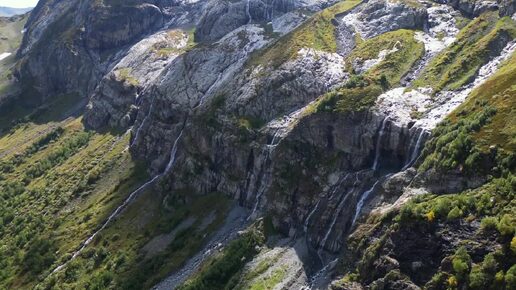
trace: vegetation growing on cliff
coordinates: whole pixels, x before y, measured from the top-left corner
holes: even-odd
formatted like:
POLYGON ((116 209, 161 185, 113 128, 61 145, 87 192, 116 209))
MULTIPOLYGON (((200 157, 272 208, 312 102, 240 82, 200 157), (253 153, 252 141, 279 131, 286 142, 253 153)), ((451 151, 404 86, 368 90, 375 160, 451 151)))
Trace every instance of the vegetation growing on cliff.
POLYGON ((513 281, 512 274, 516 258, 513 244, 515 239, 516 208, 513 201, 515 197, 516 178, 512 175, 507 178, 497 179, 478 189, 457 194, 441 196, 427 195, 415 198, 396 212, 392 212, 379 220, 374 218, 368 220, 373 225, 366 225, 351 237, 348 249, 348 259, 353 255, 357 261, 354 265, 348 268, 348 273, 341 282, 345 284, 355 280, 365 285, 374 285, 377 279, 384 278, 385 286, 400 282, 417 285, 426 289, 511 289, 513 281), (394 265, 386 259, 387 256, 395 261, 394 265))
POLYGON ((335 52, 337 48, 335 26, 332 22, 337 14, 343 13, 353 8, 362 2, 359 0, 346 0, 338 3, 316 14, 297 28, 279 39, 273 44, 267 48, 256 53, 249 61, 249 65, 269 65, 273 68, 277 68, 288 60, 295 59, 298 55, 299 50, 303 48, 312 48, 320 51, 331 52, 335 52))
POLYGON ((255 256, 258 252, 258 248, 265 243, 263 232, 263 224, 260 223, 252 227, 238 238, 229 244, 220 254, 215 256, 205 263, 203 268, 195 275, 178 288, 184 290, 200 290, 204 289, 208 290, 217 289, 233 289, 239 281, 242 273, 243 266, 255 256))
POLYGON ((503 40, 512 39, 516 37, 516 24, 511 18, 507 17, 498 19, 498 12, 488 12, 471 21, 468 25, 461 30, 454 43, 431 62, 425 69, 419 79, 414 82, 414 86, 418 87, 423 86, 428 86, 433 88, 437 91, 444 90, 456 90, 473 79, 482 65, 488 62, 489 59, 499 52, 503 48, 498 44, 503 40))
POLYGON ((97 229, 131 192, 149 178, 146 172, 134 162, 127 151, 128 135, 86 131, 81 123, 81 118, 64 117, 72 111, 77 100, 68 96, 69 101, 36 110, 28 117, 22 118, 9 130, 5 130, 0 137, 0 242, 0 288, 93 288, 102 289, 111 287, 129 289, 150 287, 183 264, 206 240, 209 236, 224 220, 229 204, 227 198, 216 193, 197 198, 190 196, 190 191, 170 193, 151 190, 142 194, 118 219, 114 221, 92 241, 91 245, 59 272, 50 274, 55 267, 69 260, 73 251, 77 250, 83 241, 97 229), (162 246, 145 246, 156 238, 160 239, 176 231, 162 246), (202 215, 208 208, 211 212, 209 221, 202 215), (184 220, 192 220, 183 228, 178 225, 184 220))
POLYGON ((397 85, 401 79, 424 54, 424 45, 414 39, 414 31, 404 30, 392 31, 368 40, 361 42, 348 58, 347 62, 351 75, 349 81, 343 86, 322 96, 318 101, 316 105, 316 111, 356 112, 365 110, 371 107, 375 103, 376 98, 391 87, 397 85), (386 55, 384 59, 362 74, 358 75, 353 71, 352 65, 356 60, 364 61, 378 58, 381 51, 386 51, 391 50, 393 51, 386 55))
POLYGON ((466 101, 441 124, 434 130, 432 139, 427 143, 423 152, 424 161, 420 167, 421 171, 433 168, 442 171, 458 169, 468 174, 488 174, 497 176, 505 175, 514 170, 516 166, 516 116, 513 111, 516 104, 516 88, 514 84, 516 80, 516 55, 513 55, 498 72, 481 86, 472 92, 466 101))

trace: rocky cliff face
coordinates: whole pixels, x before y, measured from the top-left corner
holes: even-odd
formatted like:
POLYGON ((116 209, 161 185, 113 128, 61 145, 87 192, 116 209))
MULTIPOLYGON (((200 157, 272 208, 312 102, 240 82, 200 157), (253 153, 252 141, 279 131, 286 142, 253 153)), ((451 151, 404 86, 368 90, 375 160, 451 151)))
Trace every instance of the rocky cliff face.
POLYGON ((38 84, 28 87, 34 89, 44 98, 52 94, 61 93, 77 92, 87 97, 93 92, 101 79, 126 55, 131 52, 131 47, 145 36, 169 26, 187 25, 196 12, 196 4, 186 4, 176 9, 177 3, 154 1, 132 1, 128 3, 113 1, 41 1, 32 13, 27 25, 27 30, 17 57, 22 58, 20 68, 17 72, 18 77, 23 82, 29 84, 38 84), (70 74, 78 77, 69 78, 70 74), (45 64, 55 64, 49 67, 45 64))
MULTIPOLYGON (((249 221, 265 215, 282 235, 304 241, 305 259, 316 261, 310 265, 312 281, 305 277, 304 284, 316 285, 332 269, 334 258, 349 250, 347 238, 373 209, 398 207, 413 195, 424 192, 454 193, 483 185, 490 178, 485 174, 465 174, 466 163, 475 161, 450 161, 450 169, 442 171, 428 156, 441 157, 453 148, 436 152, 438 141, 431 141, 435 128, 493 76, 515 51, 516 27, 513 2, 467 1, 344 1, 201 1, 55 1, 40 1, 32 14, 19 53, 18 78, 46 98, 54 94, 76 91, 88 99, 83 122, 91 129, 122 129, 132 133, 128 149, 134 158, 145 162, 152 176, 165 177, 160 187, 172 200, 178 191, 200 196, 220 191, 250 210, 249 221)), ((417 288, 432 277, 427 277, 451 248, 430 248, 425 256, 440 255, 421 266, 403 258, 405 254, 399 245, 411 240, 407 231, 381 232, 389 242, 376 266, 362 269, 378 271, 358 282, 368 285, 379 279, 386 290, 385 274, 398 268, 413 279, 396 285, 400 289, 417 288), (420 268, 427 274, 416 274, 420 268)), ((488 170, 496 167, 498 155, 478 154, 488 170)), ((433 236, 409 247, 408 252, 433 244, 433 236)), ((454 229, 439 227, 431 233, 447 232, 438 244, 454 229)), ((473 228, 465 228, 462 236, 470 238, 473 228)), ((364 239, 377 240, 381 235, 376 232, 364 239)), ((481 247, 495 247, 494 241, 489 240, 481 247)))

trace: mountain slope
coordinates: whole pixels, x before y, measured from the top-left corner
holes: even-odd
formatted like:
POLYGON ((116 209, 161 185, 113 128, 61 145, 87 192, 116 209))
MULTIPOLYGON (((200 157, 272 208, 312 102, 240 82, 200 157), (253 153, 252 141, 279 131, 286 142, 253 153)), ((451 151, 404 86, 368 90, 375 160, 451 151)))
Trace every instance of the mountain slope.
POLYGON ((0 288, 77 289, 327 289, 512 289, 514 266, 514 129, 516 12, 514 2, 454 1, 447 3, 420 1, 198 1, 61 1, 41 1, 28 18, 21 44, 2 78, 0 129, 0 240, 0 288))
POLYGON ((4 7, 0 7, 0 17, 11 17, 11 16, 24 14, 32 10, 32 8, 18 8, 4 7))

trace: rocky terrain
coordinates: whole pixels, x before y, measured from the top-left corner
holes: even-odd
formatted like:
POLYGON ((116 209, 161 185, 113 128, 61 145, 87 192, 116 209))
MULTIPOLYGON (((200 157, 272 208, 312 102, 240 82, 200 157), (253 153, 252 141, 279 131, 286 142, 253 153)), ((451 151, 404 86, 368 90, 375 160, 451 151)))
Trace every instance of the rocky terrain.
POLYGON ((9 17, 17 15, 21 15, 26 13, 32 10, 32 8, 18 8, 4 7, 0 7, 0 16, 3 17, 9 17))
POLYGON ((28 17, 17 53, 0 62, 2 73, 0 96, 0 167, 1 211, 0 287, 27 289, 143 289, 513 289, 516 285, 515 195, 515 158, 516 5, 514 1, 344 0, 265 1, 59 0, 42 0, 28 17))

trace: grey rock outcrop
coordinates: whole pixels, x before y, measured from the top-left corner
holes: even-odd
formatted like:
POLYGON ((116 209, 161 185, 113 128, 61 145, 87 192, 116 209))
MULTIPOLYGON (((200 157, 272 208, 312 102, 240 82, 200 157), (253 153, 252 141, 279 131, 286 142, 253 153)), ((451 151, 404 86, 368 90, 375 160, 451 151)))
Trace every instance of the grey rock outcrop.
POLYGON ((105 125, 112 127, 117 127, 126 128, 134 122, 140 93, 154 82, 159 77, 162 72, 176 57, 182 53, 188 44, 189 38, 187 34, 180 30, 172 30, 168 31, 161 31, 141 41, 132 47, 128 53, 102 80, 90 100, 85 116, 85 121, 90 127, 99 128, 105 125))
POLYGON ((401 29, 418 29, 422 30, 426 27, 428 20, 428 15, 426 9, 422 6, 414 6, 400 2, 396 2, 392 3, 388 1, 380 0, 374 0, 366 3, 352 13, 348 14, 342 18, 343 23, 354 27, 361 37, 368 39, 390 31, 401 29))
POLYGON ((496 11, 499 5, 498 5, 497 1, 483 0, 473 0, 475 1, 467 0, 440 0, 435 2, 449 5, 460 11, 464 14, 469 17, 474 17, 478 16, 483 13, 489 11, 496 11))
POLYGON ((514 16, 516 12, 516 1, 512 0, 500 0, 499 3, 500 9, 499 7, 500 15, 501 16, 514 16))

